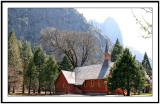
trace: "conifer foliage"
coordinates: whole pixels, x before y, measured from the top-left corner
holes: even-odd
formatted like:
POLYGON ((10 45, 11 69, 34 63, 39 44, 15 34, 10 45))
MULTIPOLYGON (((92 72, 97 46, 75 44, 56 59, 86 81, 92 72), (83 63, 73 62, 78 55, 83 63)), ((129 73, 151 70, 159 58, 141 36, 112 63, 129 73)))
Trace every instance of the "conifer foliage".
POLYGON ((122 53, 123 49, 123 47, 120 43, 118 39, 117 39, 115 44, 114 45, 111 55, 111 61, 113 62, 117 60, 118 55, 122 53))
POLYGON ((29 62, 33 56, 31 48, 31 46, 30 42, 24 41, 26 42, 18 41, 18 45, 21 58, 22 62, 23 70, 23 78, 22 93, 26 92, 25 91, 25 85, 26 79, 24 75, 29 63, 29 62))
POLYGON ((25 73, 25 75, 27 82, 28 90, 28 94, 30 94, 31 87, 32 88, 34 88, 34 85, 36 81, 36 67, 33 60, 30 60, 29 64, 25 73))
POLYGON ((46 54, 45 52, 40 45, 34 44, 33 50, 33 54, 32 51, 30 42, 24 41, 17 41, 14 31, 15 30, 12 30, 9 35, 8 38, 8 93, 10 93, 12 87, 12 93, 15 93, 15 91, 22 89, 22 92, 24 95, 26 87, 28 90, 28 94, 30 94, 30 91, 33 90, 33 92, 38 91, 39 94, 44 88, 45 86, 45 91, 47 90, 51 91, 50 92, 51 95, 53 90, 53 86, 54 82, 58 75, 58 65, 52 56, 46 56, 46 54))
POLYGON ((12 92, 14 93, 15 92, 15 88, 19 86, 21 84, 22 80, 22 62, 20 56, 19 50, 18 48, 17 41, 14 30, 12 28, 12 30, 9 35, 8 38, 8 93, 10 93, 10 89, 11 87, 13 88, 12 92))
POLYGON ((126 89, 127 91, 127 96, 130 96, 130 92, 132 88, 140 89, 143 85, 144 87, 144 83, 140 83, 145 81, 144 74, 142 74, 142 67, 138 66, 137 65, 136 61, 135 60, 135 56, 133 57, 131 52, 130 52, 128 48, 124 48, 126 49, 122 52, 122 55, 119 55, 118 58, 115 63, 116 63, 111 69, 111 76, 107 78, 107 85, 109 90, 113 91, 117 89, 118 88, 122 88, 120 89, 124 92, 126 89))
POLYGON ((67 56, 64 56, 63 59, 59 64, 59 71, 63 69, 64 70, 69 71, 73 71, 74 68, 73 67, 67 56))
POLYGON ((43 65, 41 68, 43 69, 41 69, 42 71, 41 75, 42 73, 43 75, 43 83, 45 90, 45 95, 46 93, 46 89, 49 89, 51 95, 52 93, 51 94, 52 91, 54 82, 56 79, 58 75, 58 66, 52 56, 51 55, 43 65))
POLYGON ((42 92, 41 91, 41 87, 42 85, 41 84, 43 75, 41 74, 42 72, 41 68, 45 61, 46 55, 41 46, 36 46, 35 44, 34 51, 34 55, 33 59, 37 70, 38 76, 37 74, 38 80, 38 93, 42 92))
POLYGON ((146 52, 145 52, 142 62, 142 64, 146 71, 149 76, 152 76, 152 70, 148 57, 146 52))

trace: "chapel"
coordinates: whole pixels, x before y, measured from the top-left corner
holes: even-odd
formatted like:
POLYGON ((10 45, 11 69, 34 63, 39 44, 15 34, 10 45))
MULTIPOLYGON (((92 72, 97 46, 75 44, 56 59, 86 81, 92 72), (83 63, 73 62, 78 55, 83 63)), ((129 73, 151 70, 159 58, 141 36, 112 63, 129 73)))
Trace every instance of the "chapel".
MULTIPOLYGON (((106 77, 111 75, 110 70, 112 66, 113 68, 114 62, 111 62, 111 52, 110 54, 109 49, 108 42, 106 42, 106 45, 104 55, 104 60, 103 64, 92 65, 88 66, 84 66, 75 68, 73 72, 61 70, 61 71, 58 76, 54 84, 55 92, 56 93, 64 93, 66 94, 71 93, 78 94, 95 93, 106 93, 111 92, 107 89, 107 85, 105 83, 105 79, 106 77)), ((120 89, 116 89, 116 90, 112 92, 119 94, 123 94, 123 93, 120 89)))

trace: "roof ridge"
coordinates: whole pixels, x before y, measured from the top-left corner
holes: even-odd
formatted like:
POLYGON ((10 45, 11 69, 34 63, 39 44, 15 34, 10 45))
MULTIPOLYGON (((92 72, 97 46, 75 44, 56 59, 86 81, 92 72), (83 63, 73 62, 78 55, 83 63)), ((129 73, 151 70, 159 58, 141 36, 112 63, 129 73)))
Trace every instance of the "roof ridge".
POLYGON ((74 72, 75 71, 71 71, 61 70, 62 71, 70 72, 74 72))
POLYGON ((98 65, 102 65, 102 63, 100 64, 91 65, 85 66, 80 66, 75 68, 83 67, 86 67, 98 65))

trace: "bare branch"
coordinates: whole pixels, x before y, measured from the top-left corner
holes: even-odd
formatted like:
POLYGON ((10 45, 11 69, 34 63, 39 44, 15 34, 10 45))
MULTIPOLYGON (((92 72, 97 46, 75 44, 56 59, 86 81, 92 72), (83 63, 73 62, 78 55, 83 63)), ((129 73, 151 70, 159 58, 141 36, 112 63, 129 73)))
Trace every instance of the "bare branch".
POLYGON ((94 39, 92 35, 85 32, 77 32, 65 30, 63 31, 59 31, 58 29, 54 28, 50 28, 46 27, 46 28, 41 30, 41 37, 40 35, 41 40, 40 42, 50 50, 48 51, 54 50, 55 52, 55 50, 61 53, 63 53, 68 57, 72 64, 72 65, 74 68, 78 66, 83 66, 84 64, 87 60, 89 56, 91 57, 95 53, 96 53, 98 49, 96 47, 97 44, 95 39, 94 39))
MULTIPOLYGON (((152 34, 152 24, 151 24, 145 20, 143 16, 141 15, 143 20, 146 24, 146 26, 143 24, 142 23, 136 16, 133 12, 131 8, 131 11, 133 15, 133 16, 136 20, 136 23, 139 24, 141 29, 148 33, 148 36, 144 36, 143 34, 143 38, 150 38, 152 34)), ((148 13, 152 13, 152 8, 149 8, 150 11, 149 11, 144 8, 141 8, 147 12, 148 13)))

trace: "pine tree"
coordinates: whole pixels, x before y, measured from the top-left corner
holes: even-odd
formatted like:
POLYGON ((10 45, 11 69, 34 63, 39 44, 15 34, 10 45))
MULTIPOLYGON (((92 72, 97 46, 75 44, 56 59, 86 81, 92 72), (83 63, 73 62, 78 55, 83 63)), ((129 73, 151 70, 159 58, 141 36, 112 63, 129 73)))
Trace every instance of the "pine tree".
POLYGON ((28 90, 28 94, 30 94, 30 91, 32 87, 33 89, 36 79, 36 67, 33 60, 30 60, 29 65, 28 65, 24 75, 25 75, 26 79, 28 83, 27 82, 28 90))
POLYGON ((37 78, 38 76, 38 93, 42 92, 41 91, 41 84, 43 75, 40 73, 42 73, 41 68, 43 64, 45 61, 46 55, 41 46, 36 46, 35 44, 34 49, 34 55, 33 59, 36 66, 37 71, 38 73, 37 78))
POLYGON ((137 89, 138 89, 140 85, 139 86, 135 81, 141 80, 142 76, 143 75, 139 74, 141 68, 137 67, 137 64, 135 60, 135 56, 133 57, 131 52, 130 52, 128 48, 126 48, 118 58, 115 63, 116 63, 111 69, 111 76, 109 77, 107 77, 107 85, 109 90, 113 91, 117 89, 118 88, 122 88, 120 89, 124 92, 126 89, 127 91, 127 96, 130 96, 130 93, 131 89, 135 87, 136 85, 137 84, 137 89))
POLYGON ((73 69, 74 69, 67 56, 64 56, 62 60, 59 64, 59 72, 60 70, 73 71, 73 69))
POLYGON ((111 53, 111 61, 113 62, 117 60, 118 55, 122 53, 123 49, 123 47, 120 43, 118 39, 117 39, 115 44, 114 45, 113 49, 111 53))
POLYGON ((52 88, 54 82, 56 79, 58 75, 58 66, 52 56, 50 56, 48 60, 43 64, 43 67, 41 67, 43 72, 42 75, 43 73, 43 82, 45 89, 45 95, 46 93, 46 89, 49 88, 50 92, 51 95, 52 93, 51 94, 52 90, 53 86, 52 88))
POLYGON ((23 80, 22 91, 23 95, 25 91, 24 92, 25 88, 25 78, 24 74, 29 63, 29 62, 31 59, 33 55, 32 53, 31 46, 30 42, 25 41, 25 42, 22 43, 21 41, 18 41, 19 51, 20 49, 20 54, 23 65, 23 80))
POLYGON ((152 70, 148 57, 146 52, 145 52, 142 62, 142 64, 146 71, 149 76, 152 76, 152 70))
POLYGON ((146 83, 145 72, 143 71, 145 71, 141 63, 137 63, 137 73, 136 71, 137 74, 134 80, 134 89, 139 91, 138 92, 140 95, 140 91, 145 87, 146 83))
POLYGON ((15 87, 20 87, 20 85, 22 81, 22 64, 19 51, 17 43, 17 41, 14 30, 12 29, 8 37, 8 91, 10 94, 10 87, 13 87, 13 92, 12 90, 13 94, 15 91, 15 87))

